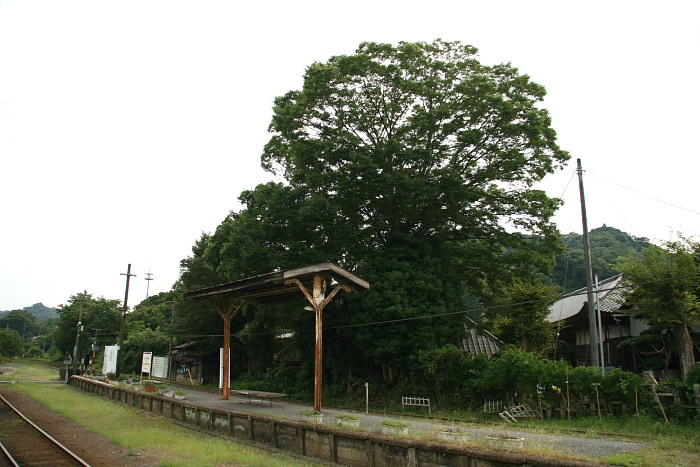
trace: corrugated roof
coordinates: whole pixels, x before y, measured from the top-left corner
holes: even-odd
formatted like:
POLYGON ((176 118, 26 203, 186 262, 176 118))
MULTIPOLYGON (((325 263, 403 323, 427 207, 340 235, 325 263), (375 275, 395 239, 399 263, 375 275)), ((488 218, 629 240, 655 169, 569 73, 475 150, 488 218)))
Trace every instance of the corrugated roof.
MULTIPOLYGON (((567 319, 581 312, 587 302, 587 291, 585 287, 568 294, 563 298, 553 304, 550 308, 550 313, 546 320, 550 322, 556 322, 567 319)), ((620 308, 625 301, 621 292, 618 288, 623 279, 622 275, 618 275, 599 282, 597 297, 601 311, 606 312, 611 312, 620 308)))
POLYGON ((254 302, 263 302, 282 301, 304 296, 296 284, 289 282, 293 279, 300 280, 308 290, 313 290, 313 279, 316 274, 321 274, 353 290, 366 290, 370 288, 369 283, 333 263, 322 263, 284 271, 279 271, 185 293, 183 298, 195 300, 206 299, 218 296, 226 296, 231 298, 244 299, 254 302))
POLYGON ((500 352, 502 342, 492 334, 484 330, 480 332, 476 330, 477 323, 469 318, 466 319, 471 323, 470 327, 465 326, 465 330, 468 334, 462 339, 464 349, 467 353, 471 353, 477 355, 486 354, 489 358, 500 352))

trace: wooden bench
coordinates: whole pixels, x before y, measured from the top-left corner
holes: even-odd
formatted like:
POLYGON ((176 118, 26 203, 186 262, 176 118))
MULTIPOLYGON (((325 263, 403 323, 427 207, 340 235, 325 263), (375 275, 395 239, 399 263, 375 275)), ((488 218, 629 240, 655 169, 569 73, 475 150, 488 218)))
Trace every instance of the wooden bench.
POLYGON ((281 398, 286 397, 286 394, 280 393, 276 393, 260 391, 246 390, 231 390, 231 394, 243 397, 248 397, 248 400, 250 403, 255 402, 260 402, 262 405, 267 399, 272 407, 272 400, 281 398))
POLYGON ((421 406, 428 407, 429 413, 431 415, 431 408, 430 399, 428 398, 402 396, 402 408, 406 406, 421 406))

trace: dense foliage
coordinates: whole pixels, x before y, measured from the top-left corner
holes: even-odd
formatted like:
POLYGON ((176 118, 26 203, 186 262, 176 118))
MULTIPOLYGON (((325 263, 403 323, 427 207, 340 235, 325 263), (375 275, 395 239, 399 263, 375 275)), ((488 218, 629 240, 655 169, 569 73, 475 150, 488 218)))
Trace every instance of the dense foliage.
POLYGON ((73 355, 76 339, 79 335, 77 355, 82 362, 91 352, 92 343, 96 341, 98 345, 110 345, 115 342, 118 334, 121 312, 120 301, 106 299, 102 297, 96 298, 85 291, 76 294, 70 297, 67 304, 59 306, 58 313, 60 317, 54 335, 54 350, 61 360, 64 356, 73 355))
MULTIPOLYGON (((619 258, 640 256, 643 249, 651 246, 648 239, 632 236, 616 228, 603 225, 604 226, 590 230, 589 237, 594 274, 603 280, 618 274, 615 263, 619 258)), ((585 263, 583 245, 583 235, 573 232, 562 236, 562 242, 566 248, 556 257, 556 265, 552 274, 552 279, 564 292, 568 292, 586 287, 585 263)))
POLYGON ((652 325, 660 325, 670 327, 673 331, 680 362, 681 375, 685 379, 695 365, 694 346, 688 327, 700 323, 700 243, 687 239, 677 241, 667 242, 661 247, 653 246, 644 250, 641 257, 628 257, 620 261, 617 266, 632 287, 627 291, 626 298, 635 314, 652 325))
POLYGON ((21 355, 24 347, 22 338, 17 331, 10 329, 0 329, 0 362, 5 358, 11 359, 15 357, 21 355))
POLYGON ((669 415, 681 423, 699 418, 694 408, 693 382, 700 381, 700 365, 695 366, 687 383, 670 379, 657 386, 652 378, 617 369, 602 374, 598 369, 587 367, 572 368, 567 362, 550 360, 531 352, 526 352, 514 346, 507 347, 502 353, 490 360, 483 357, 471 358, 455 347, 447 346, 442 348, 419 352, 417 370, 403 388, 426 395, 442 410, 457 409, 479 409, 485 401, 503 401, 506 405, 526 403, 533 407, 548 406, 560 409, 561 416, 576 416, 597 415, 597 404, 600 404, 602 414, 619 414, 621 409, 620 403, 625 405, 629 412, 645 413, 660 420, 669 415), (664 410, 653 395, 654 391, 675 394, 686 408, 676 406, 670 407, 670 400, 663 401, 664 410))
MULTIPOLYGON (((549 272, 560 240, 551 219, 558 202, 532 186, 569 158, 556 144, 548 113, 540 106, 546 90, 509 65, 484 66, 476 60, 474 47, 437 40, 433 43, 361 44, 355 55, 333 57, 325 63, 312 64, 306 71, 303 87, 276 99, 270 130, 272 136, 262 155, 263 166, 283 178, 285 182, 263 184, 239 196, 245 208, 228 216, 213 234, 205 234, 194 246, 192 256, 182 260, 181 291, 328 260, 351 270, 371 284, 371 291, 337 297, 326 310, 324 343, 327 383, 331 387, 351 385, 355 375, 381 375, 389 381, 407 373, 417 352, 460 342, 465 312, 470 305, 494 303, 513 278, 528 279, 549 272)), ((239 344, 252 351, 246 373, 263 374, 271 363, 263 350, 275 349, 275 333, 294 332, 293 345, 301 354, 301 372, 307 371, 313 346, 307 330, 313 326, 313 316, 304 313, 303 302, 276 307, 256 307, 233 321, 239 344)), ((191 333, 220 327, 220 319, 207 306, 187 305, 191 333)))

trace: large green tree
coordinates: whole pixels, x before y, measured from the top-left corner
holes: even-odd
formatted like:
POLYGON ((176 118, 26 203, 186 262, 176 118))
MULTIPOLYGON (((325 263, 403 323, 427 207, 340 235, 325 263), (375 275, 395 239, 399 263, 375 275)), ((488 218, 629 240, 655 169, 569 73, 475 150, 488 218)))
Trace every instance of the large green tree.
POLYGON ((641 257, 634 256, 622 259, 617 266, 632 287, 627 294, 627 298, 637 316, 648 321, 652 325, 664 325, 673 329, 679 356, 681 376, 684 380, 695 364, 693 341, 689 332, 689 325, 700 324, 700 243, 687 239, 666 242, 662 247, 652 246, 644 250, 641 257))
POLYGON ((477 60, 475 47, 439 40, 432 43, 361 44, 354 55, 333 57, 325 63, 315 63, 306 70, 303 87, 276 99, 270 130, 272 135, 262 154, 263 167, 285 179, 285 183, 261 185, 240 197, 246 208, 229 216, 212 235, 204 235, 193 249, 193 256, 184 260, 180 284, 184 290, 319 261, 331 260, 353 270, 372 284, 371 291, 334 300, 325 323, 339 329, 328 342, 332 354, 335 344, 338 355, 348 355, 348 345, 355 345, 353 352, 376 364, 405 367, 414 351, 456 342, 463 324, 461 316, 449 313, 464 309, 466 293, 491 300, 510 279, 549 270, 558 246, 557 232, 550 220, 558 202, 532 186, 570 157, 557 146, 548 113, 540 106, 546 90, 508 64, 485 66, 477 60))
POLYGON ((21 353, 24 345, 22 338, 17 331, 10 329, 0 329, 0 361, 4 358, 13 358, 21 353))
POLYGON ((84 291, 71 296, 66 304, 59 306, 57 310, 59 318, 55 332, 54 346, 56 351, 63 355, 72 355, 76 340, 77 333, 80 332, 80 340, 78 352, 79 357, 90 352, 91 344, 97 335, 97 344, 101 346, 116 344, 120 321, 121 311, 119 300, 110 300, 103 297, 94 298, 90 293, 84 291), (78 332, 78 322, 81 327, 78 332))
POLYGON ((46 329, 38 323, 35 316, 31 313, 25 310, 12 310, 0 318, 0 328, 7 329, 14 329, 25 340, 31 339, 33 337, 42 333, 46 329))
POLYGON ((531 187, 569 157, 557 147, 547 111, 539 106, 546 90, 509 65, 484 66, 475 59, 476 48, 456 43, 437 41, 432 43, 362 44, 355 55, 334 57, 324 64, 317 63, 307 68, 303 88, 276 99, 270 130, 273 134, 261 158, 265 167, 283 175, 292 187, 303 186, 318 213, 317 230, 324 232, 328 241, 341 234, 343 241, 338 252, 365 257, 369 252, 411 239, 437 244, 487 238, 503 239, 509 226, 539 233, 550 230, 549 219, 557 204, 544 193, 531 187))
POLYGON ((506 287, 506 292, 503 296, 503 306, 494 308, 489 314, 495 325, 499 330, 500 338, 507 344, 521 344, 523 351, 528 352, 535 351, 546 355, 551 349, 554 336, 553 324, 546 321, 548 315, 556 293, 556 287, 546 284, 539 278, 531 277, 529 278, 516 278, 506 287))

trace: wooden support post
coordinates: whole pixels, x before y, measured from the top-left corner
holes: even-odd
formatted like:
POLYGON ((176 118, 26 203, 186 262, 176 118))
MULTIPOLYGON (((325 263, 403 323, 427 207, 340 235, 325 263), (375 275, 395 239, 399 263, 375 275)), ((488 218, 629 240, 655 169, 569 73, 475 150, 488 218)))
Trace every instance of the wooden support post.
POLYGON ((231 328, 231 321, 242 309, 243 303, 240 299, 236 299, 231 302, 226 302, 220 307, 211 299, 210 304, 215 308, 217 312, 222 318, 224 322, 223 353, 223 377, 222 400, 229 400, 230 394, 230 350, 231 328))
POLYGON ((314 410, 320 412, 322 409, 322 334, 323 329, 322 320, 323 304, 325 296, 325 280, 320 274, 315 274, 313 284, 313 304, 315 311, 315 365, 314 388, 314 410))
POLYGON ((313 281, 313 289, 310 294, 302 282, 297 279, 291 279, 285 283, 293 283, 297 285, 314 309, 315 313, 315 362, 314 385, 314 411, 322 412, 322 333, 323 329, 322 318, 322 314, 325 307, 341 289, 351 292, 351 288, 340 284, 336 284, 328 296, 325 296, 327 285, 331 280, 322 274, 314 274, 313 281))

